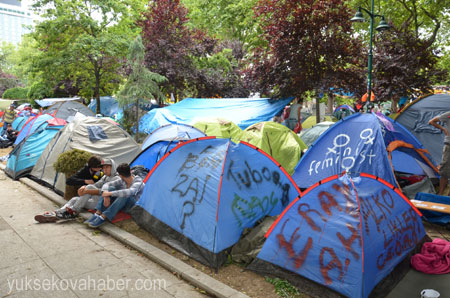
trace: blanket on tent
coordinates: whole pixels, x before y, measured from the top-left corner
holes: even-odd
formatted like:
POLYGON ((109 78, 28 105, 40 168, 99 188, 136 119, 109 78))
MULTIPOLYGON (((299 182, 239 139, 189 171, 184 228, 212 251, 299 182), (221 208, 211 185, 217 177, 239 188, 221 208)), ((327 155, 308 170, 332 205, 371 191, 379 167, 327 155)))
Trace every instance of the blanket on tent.
POLYGON ((413 268, 419 271, 429 274, 443 274, 450 273, 450 242, 442 239, 437 238, 431 242, 427 242, 423 244, 422 248, 421 253, 413 255, 411 258, 411 264, 413 268))

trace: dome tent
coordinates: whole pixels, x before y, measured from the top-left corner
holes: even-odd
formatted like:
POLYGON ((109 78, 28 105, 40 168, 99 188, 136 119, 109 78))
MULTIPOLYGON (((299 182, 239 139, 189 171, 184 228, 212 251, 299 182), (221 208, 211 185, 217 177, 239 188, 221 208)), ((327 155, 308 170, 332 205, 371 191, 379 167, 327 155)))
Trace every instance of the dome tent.
POLYGON ((201 118, 194 122, 193 126, 208 136, 213 136, 221 138, 229 138, 235 143, 239 142, 241 136, 243 132, 235 123, 226 119, 220 118, 201 118))
POLYGON ((244 131, 240 138, 240 140, 251 144, 259 148, 271 156, 282 165, 285 170, 290 174, 292 174, 301 156, 304 149, 308 149, 300 137, 287 127, 275 122, 267 121, 269 122, 261 122, 248 127, 244 131))
POLYGON ((103 118, 85 117, 86 118, 76 119, 72 122, 68 124, 54 136, 41 155, 31 173, 33 177, 51 186, 58 192, 63 193, 65 188, 65 178, 64 174, 55 172, 53 166, 59 155, 64 152, 73 149, 78 149, 87 151, 98 156, 111 158, 118 164, 125 162, 129 163, 140 151, 139 145, 120 127, 103 118))

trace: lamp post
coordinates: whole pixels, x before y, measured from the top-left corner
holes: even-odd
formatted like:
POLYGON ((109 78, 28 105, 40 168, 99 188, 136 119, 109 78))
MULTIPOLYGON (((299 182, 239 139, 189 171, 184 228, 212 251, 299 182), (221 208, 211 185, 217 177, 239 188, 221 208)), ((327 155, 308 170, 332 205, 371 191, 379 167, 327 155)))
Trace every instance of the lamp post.
POLYGON ((368 69, 368 75, 367 90, 368 102, 370 102, 372 91, 372 67, 373 51, 372 47, 373 41, 373 26, 375 17, 380 17, 381 19, 376 29, 378 31, 383 31, 389 29, 390 27, 385 20, 384 16, 378 14, 374 14, 374 0, 371 0, 371 11, 369 11, 363 7, 359 7, 355 15, 350 21, 355 22, 364 22, 365 20, 362 11, 366 12, 370 16, 369 39, 369 46, 368 69))

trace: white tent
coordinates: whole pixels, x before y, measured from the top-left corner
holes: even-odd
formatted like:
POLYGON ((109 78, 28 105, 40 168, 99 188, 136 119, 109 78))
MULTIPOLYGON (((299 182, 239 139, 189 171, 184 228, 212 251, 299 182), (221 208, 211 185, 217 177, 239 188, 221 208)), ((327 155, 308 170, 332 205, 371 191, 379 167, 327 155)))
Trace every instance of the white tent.
POLYGON ((130 163, 140 151, 139 145, 132 139, 128 133, 112 122, 104 118, 86 117, 85 118, 77 119, 67 125, 57 133, 44 150, 31 173, 32 176, 48 184, 60 193, 64 192, 65 186, 65 175, 54 170, 53 165, 61 153, 73 149, 77 149, 84 150, 104 158, 112 158, 118 164, 125 162, 130 163))

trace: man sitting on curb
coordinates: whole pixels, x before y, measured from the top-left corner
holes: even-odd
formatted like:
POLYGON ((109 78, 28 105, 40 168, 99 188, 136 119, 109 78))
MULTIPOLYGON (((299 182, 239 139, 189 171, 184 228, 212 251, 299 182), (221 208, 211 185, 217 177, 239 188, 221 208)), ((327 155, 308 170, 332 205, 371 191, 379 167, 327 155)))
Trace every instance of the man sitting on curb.
POLYGON ((102 225, 106 219, 112 221, 116 215, 121 210, 128 211, 133 207, 143 191, 144 185, 142 178, 131 174, 130 167, 127 163, 122 163, 116 168, 120 178, 105 184, 102 188, 102 197, 99 201, 96 208, 97 210, 95 214, 90 219, 85 222, 89 227, 96 228, 102 225))
POLYGON ((103 175, 102 171, 101 173, 102 167, 101 162, 101 158, 93 154, 89 159, 86 166, 80 170, 75 174, 66 180, 66 184, 71 186, 75 186, 79 188, 82 186, 92 184, 101 179, 103 175))
POLYGON ((74 197, 59 209, 54 212, 47 212, 42 215, 36 215, 35 220, 42 223, 51 222, 55 222, 61 219, 74 219, 83 209, 95 209, 100 199, 101 189, 105 184, 119 178, 116 174, 116 167, 115 162, 111 159, 103 159, 101 163, 103 168, 104 176, 98 181, 96 183, 83 186, 78 190, 78 197, 74 197))

